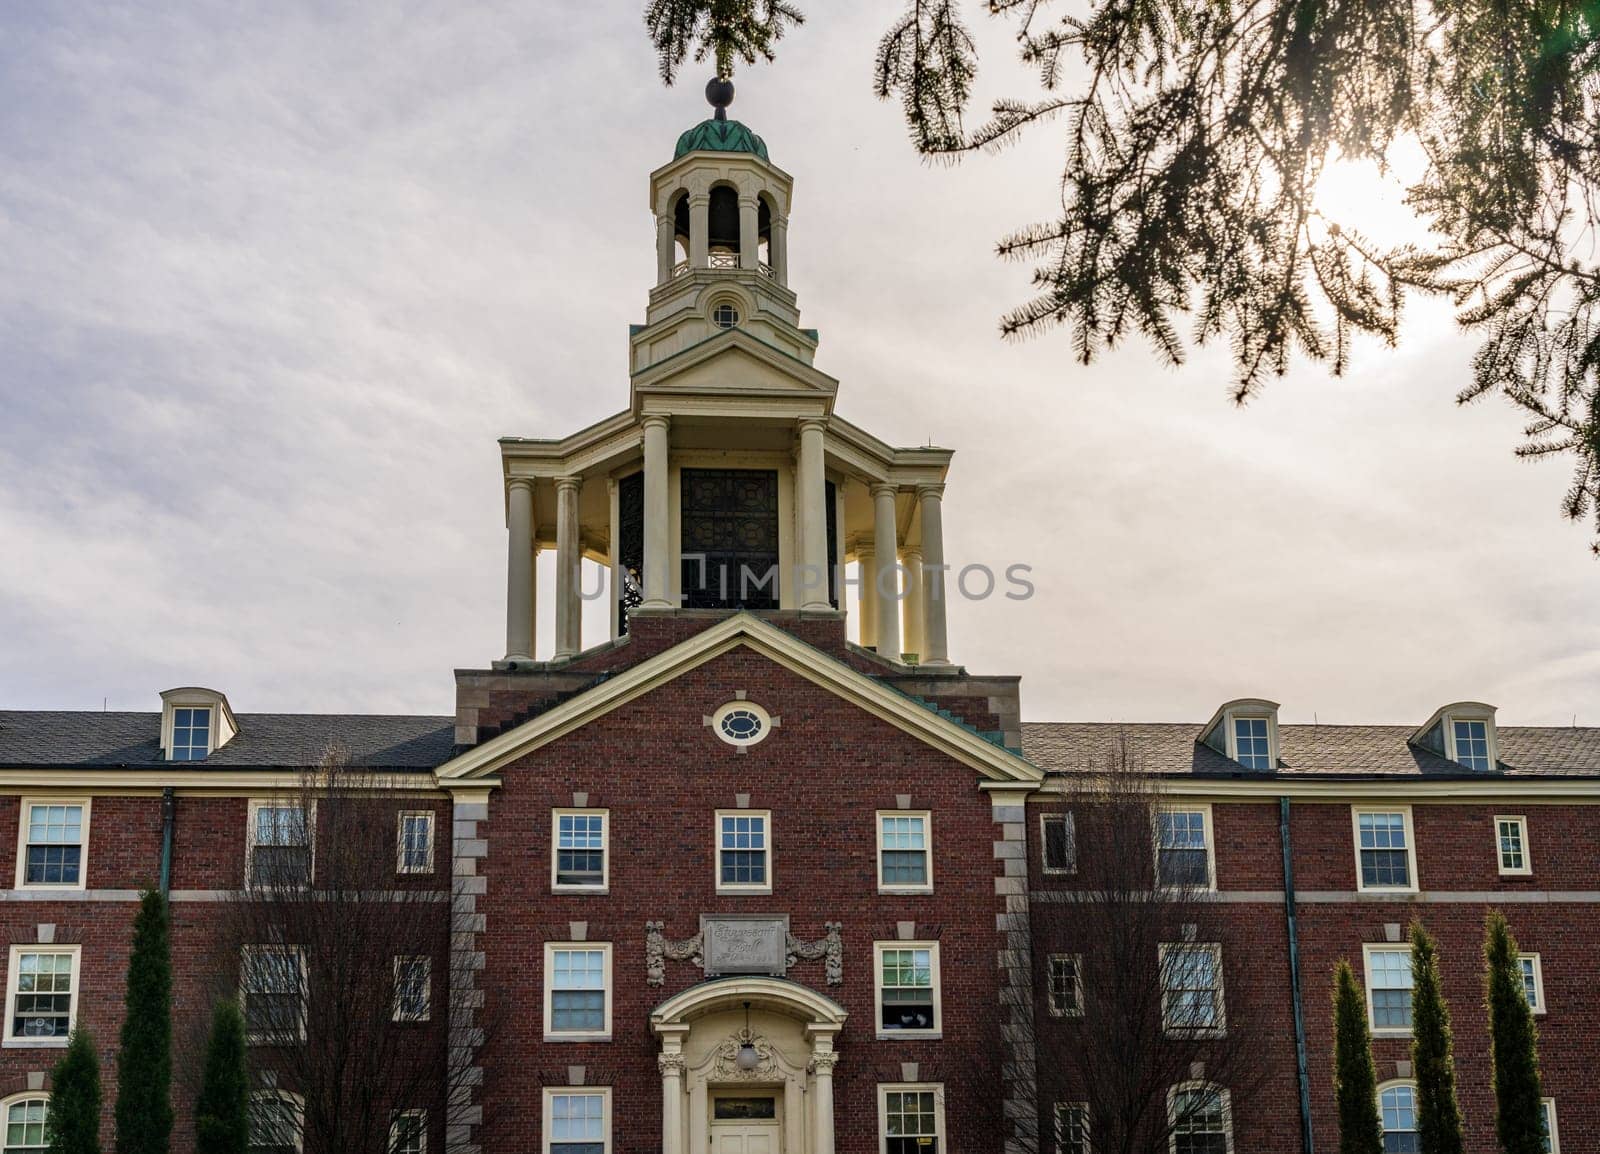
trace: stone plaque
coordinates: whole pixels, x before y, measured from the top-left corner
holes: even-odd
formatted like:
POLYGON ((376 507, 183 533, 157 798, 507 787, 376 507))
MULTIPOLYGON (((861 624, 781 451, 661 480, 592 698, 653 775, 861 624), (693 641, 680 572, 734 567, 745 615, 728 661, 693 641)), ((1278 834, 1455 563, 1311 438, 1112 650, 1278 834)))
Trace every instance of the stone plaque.
POLYGON ((783 976, 786 971, 788 918, 783 916, 753 915, 704 915, 701 919, 705 973, 709 976, 744 974, 783 976))

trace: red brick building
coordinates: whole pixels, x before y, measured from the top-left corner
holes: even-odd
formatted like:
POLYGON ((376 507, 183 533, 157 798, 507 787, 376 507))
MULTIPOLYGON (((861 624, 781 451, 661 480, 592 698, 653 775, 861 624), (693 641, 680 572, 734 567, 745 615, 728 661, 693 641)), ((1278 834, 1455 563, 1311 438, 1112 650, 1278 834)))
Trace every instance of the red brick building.
MULTIPOLYGON (((1186 959, 1181 1004, 1220 1043, 1249 1027, 1250 1093, 1197 1063, 1162 1093, 1199 1104, 1169 1141, 1172 1151, 1334 1149, 1329 975, 1347 957, 1367 980, 1389 1146, 1413 1149, 1406 924, 1419 916, 1440 939, 1471 1151, 1494 1148, 1479 958, 1485 910, 1505 910, 1526 952, 1555 1149, 1582 1150, 1599 1130, 1586 993, 1600 977, 1592 948, 1600 730, 1499 728, 1489 706, 1452 704, 1417 728, 1279 726, 1272 702, 1232 701, 1205 725, 1024 724, 1017 678, 974 674, 949 659, 945 612, 963 596, 1025 594, 1027 574, 947 566, 940 509, 950 450, 893 447, 841 418, 788 284, 787 231, 793 187, 760 139, 717 110, 650 179, 659 264, 644 323, 631 332, 628 408, 566 438, 501 441, 509 545, 506 655, 481 669, 457 670, 454 718, 239 714, 213 689, 170 690, 156 713, 0 713, 0 834, 18 847, 14 886, 5 893, 7 1003, 0 1052, 0 1152, 40 1149, 50 1067, 76 1024, 94 1029, 110 1083, 137 890, 162 885, 172 896, 179 1037, 210 1014, 218 919, 272 862, 316 880, 329 818, 300 804, 306 774, 335 745, 365 780, 380 781, 394 832, 393 890, 425 894, 450 916, 437 942, 395 959, 395 1019, 449 1056, 434 1088, 391 1103, 396 1150, 577 1154, 921 1154, 1087 1150, 1078 1086, 1064 1072, 1095 944, 1081 940, 1080 782, 1123 751, 1161 791, 1150 869, 1180 873, 1203 896, 1218 935, 1161 943, 1186 959), (585 646, 581 626, 583 561, 613 573, 609 637, 585 646), (536 646, 534 559, 556 550, 555 637, 536 646)), ((254 1029, 289 1002, 318 1003, 297 942, 280 940, 245 949, 235 977, 254 1029)), ((318 1148, 298 1133, 306 1088, 263 1057, 259 1149, 318 1148)), ((177 1149, 191 1149, 193 1088, 179 1079, 177 1149)), ((313 1034, 330 1019, 302 1011, 292 1018, 313 1034)), ((260 1036, 259 1054, 298 1043, 260 1036)))

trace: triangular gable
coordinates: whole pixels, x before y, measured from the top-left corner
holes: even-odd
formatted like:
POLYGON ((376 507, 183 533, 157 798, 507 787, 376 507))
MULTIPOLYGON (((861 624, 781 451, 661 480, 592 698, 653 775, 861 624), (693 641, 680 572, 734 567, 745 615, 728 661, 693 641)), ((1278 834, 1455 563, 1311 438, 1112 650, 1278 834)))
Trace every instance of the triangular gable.
POLYGON ((607 680, 531 720, 450 760, 436 771, 439 781, 461 780, 489 776, 511 762, 735 648, 745 646, 921 740, 993 781, 1035 786, 1044 779, 1041 771, 1023 758, 942 717, 895 690, 826 655, 787 632, 751 614, 739 613, 607 680))
POLYGON ((838 380, 739 329, 730 328, 633 374, 633 390, 705 393, 730 392, 822 393, 831 397, 837 392, 838 380))

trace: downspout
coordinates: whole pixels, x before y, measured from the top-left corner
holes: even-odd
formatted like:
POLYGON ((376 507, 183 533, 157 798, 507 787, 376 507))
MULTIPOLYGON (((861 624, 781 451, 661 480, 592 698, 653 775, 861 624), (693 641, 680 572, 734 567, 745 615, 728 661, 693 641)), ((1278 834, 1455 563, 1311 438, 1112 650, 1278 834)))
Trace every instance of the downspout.
POLYGON ((1287 796, 1280 796, 1280 839, 1282 847, 1289 968, 1292 996, 1303 1154, 1314 1154, 1306 1039, 1302 1000, 1296 903, 1289 818, 1291 802, 1287 796))
POLYGON ((160 866, 160 891, 164 901, 169 897, 171 865, 175 817, 175 789, 169 786, 163 789, 162 798, 162 812, 163 824, 160 866))

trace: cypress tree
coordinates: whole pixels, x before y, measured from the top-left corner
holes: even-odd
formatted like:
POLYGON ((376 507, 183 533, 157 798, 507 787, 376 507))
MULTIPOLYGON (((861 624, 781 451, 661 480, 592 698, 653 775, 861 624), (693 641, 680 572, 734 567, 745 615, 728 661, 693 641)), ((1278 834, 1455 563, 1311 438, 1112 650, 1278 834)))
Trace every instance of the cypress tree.
POLYGON ((100 1154, 99 1132, 101 1108, 101 1089, 98 1056, 92 1036, 87 1030, 81 1028, 73 1031, 66 1051, 52 1072, 51 1090, 46 1129, 50 1154, 100 1154))
POLYGON ((1501 1150, 1508 1154, 1543 1154, 1544 1128, 1535 1024, 1527 999, 1517 944, 1502 913, 1491 910, 1486 921, 1485 957, 1493 1080, 1496 1102, 1496 1129, 1501 1150))
POLYGON ((237 1003, 224 999, 215 1008, 195 1116, 197 1154, 246 1154, 248 1148, 250 1095, 247 1069, 245 1021, 237 1003))
POLYGON ((125 996, 126 1014, 121 1033, 115 1113, 117 1154, 168 1154, 173 1119, 170 1097, 171 1067, 171 968, 167 901, 158 891, 145 891, 136 921, 125 996))
POLYGON ((1376 1078, 1365 1000, 1348 962, 1341 960, 1336 967, 1334 989, 1334 1040, 1335 1088, 1340 1129, 1339 1154, 1383 1154, 1382 1124, 1377 1105, 1376 1078))
POLYGON ((1418 1135, 1421 1154, 1463 1154, 1463 1123, 1456 1094, 1452 1031, 1448 1007, 1442 993, 1438 957, 1434 943, 1419 920, 1413 922, 1410 929, 1413 983, 1413 1040, 1411 1050, 1417 1087, 1418 1109, 1418 1135))

